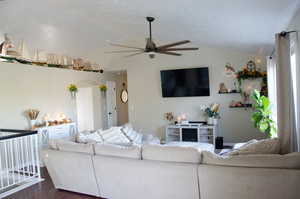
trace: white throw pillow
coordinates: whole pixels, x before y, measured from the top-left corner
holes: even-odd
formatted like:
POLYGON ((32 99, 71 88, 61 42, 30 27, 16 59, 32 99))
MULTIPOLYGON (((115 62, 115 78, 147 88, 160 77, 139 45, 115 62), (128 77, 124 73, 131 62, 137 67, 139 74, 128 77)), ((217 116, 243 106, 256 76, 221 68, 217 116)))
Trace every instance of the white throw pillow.
POLYGON ((77 133, 76 138, 76 142, 81 143, 102 143, 103 141, 102 137, 97 133, 99 132, 92 132, 94 133, 88 132, 79 132, 81 133, 77 133))
POLYGON ((227 155, 238 155, 257 154, 279 154, 280 150, 280 143, 278 138, 273 138, 271 139, 266 139, 260 140, 256 142, 251 142, 253 143, 246 144, 237 149, 233 151, 228 153, 227 155))
POLYGON ((114 144, 123 145, 127 145, 131 144, 130 140, 122 133, 121 128, 122 127, 112 127, 109 129, 105 130, 97 131, 99 135, 100 135, 105 143, 114 144))
POLYGON ((142 144, 143 136, 142 134, 136 132, 133 128, 131 124, 125 124, 121 129, 121 130, 124 134, 130 141, 131 143, 136 144, 142 144))

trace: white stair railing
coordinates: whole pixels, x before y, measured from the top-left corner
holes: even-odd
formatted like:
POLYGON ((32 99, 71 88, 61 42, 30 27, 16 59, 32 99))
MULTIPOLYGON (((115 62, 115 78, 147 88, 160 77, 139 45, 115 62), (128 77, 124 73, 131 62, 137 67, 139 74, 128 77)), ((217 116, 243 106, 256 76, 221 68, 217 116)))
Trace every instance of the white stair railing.
POLYGON ((0 129, 0 198, 2 198, 18 191, 41 181, 39 162, 38 139, 38 135, 36 131, 11 130, 5 129, 0 129))

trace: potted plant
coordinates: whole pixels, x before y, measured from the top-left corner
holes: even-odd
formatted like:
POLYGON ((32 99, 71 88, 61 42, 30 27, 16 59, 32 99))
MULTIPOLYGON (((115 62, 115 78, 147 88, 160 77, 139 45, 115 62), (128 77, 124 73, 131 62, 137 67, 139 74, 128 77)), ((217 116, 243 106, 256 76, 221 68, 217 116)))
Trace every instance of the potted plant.
POLYGON ((251 118, 254 123, 255 128, 258 128, 261 132, 266 134, 269 137, 277 137, 277 130, 275 122, 272 118, 271 103, 268 97, 261 95, 259 91, 255 90, 254 91, 252 95, 252 99, 254 100, 254 104, 255 112, 253 113, 251 118))
POLYGON ((207 124, 212 125, 217 125, 218 121, 220 118, 219 110, 220 106, 220 105, 215 103, 210 106, 204 109, 204 111, 208 118, 207 119, 207 124))
POLYGON ((78 89, 76 85, 75 84, 71 84, 68 86, 68 90, 70 91, 72 97, 75 97, 77 92, 78 92, 78 89))
POLYGON ((100 91, 105 92, 107 91, 107 86, 104 84, 99 86, 100 91))

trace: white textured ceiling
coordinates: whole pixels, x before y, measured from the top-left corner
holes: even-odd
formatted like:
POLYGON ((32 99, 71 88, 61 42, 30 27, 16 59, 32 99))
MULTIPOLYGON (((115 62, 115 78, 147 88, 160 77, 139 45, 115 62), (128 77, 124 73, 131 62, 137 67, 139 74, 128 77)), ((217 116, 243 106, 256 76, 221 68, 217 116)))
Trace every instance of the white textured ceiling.
POLYGON ((8 33, 15 39, 25 39, 29 47, 36 48, 90 58, 99 62, 106 56, 103 51, 113 49, 108 47, 107 41, 111 41, 143 47, 148 33, 148 27, 143 17, 151 15, 157 18, 153 26, 154 38, 160 43, 165 43, 188 39, 193 42, 191 46, 205 46, 223 48, 230 48, 244 52, 258 54, 268 54, 272 48, 275 33, 285 29, 296 10, 299 0, 126 0, 5 0, 0 2, 0 34, 8 33))

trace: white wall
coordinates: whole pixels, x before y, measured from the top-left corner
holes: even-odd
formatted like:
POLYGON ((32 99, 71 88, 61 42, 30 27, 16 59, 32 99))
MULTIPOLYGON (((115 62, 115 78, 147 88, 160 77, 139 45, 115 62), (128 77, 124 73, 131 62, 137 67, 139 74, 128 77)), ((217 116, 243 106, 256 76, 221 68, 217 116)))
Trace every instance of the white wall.
POLYGON ((300 31, 300 7, 291 21, 288 27, 288 29, 289 31, 294 30, 300 31))
POLYGON ((204 120, 202 112, 200 110, 200 105, 208 105, 214 102, 221 104, 222 128, 221 136, 225 136, 225 142, 238 142, 248 140, 252 138, 259 138, 263 135, 254 128, 250 118, 252 110, 236 109, 229 109, 228 107, 231 100, 241 100, 240 95, 236 94, 228 95, 221 95, 217 94, 219 89, 219 84, 224 81, 228 88, 233 88, 233 80, 224 76, 224 66, 229 61, 235 68, 239 68, 245 65, 247 61, 255 56, 233 52, 229 50, 219 50, 207 48, 202 48, 197 53, 189 52, 180 57, 159 55, 154 59, 150 59, 145 55, 138 56, 129 58, 122 62, 122 65, 126 66, 128 75, 129 107, 129 120, 136 127, 140 129, 145 133, 155 133, 164 138, 164 128, 167 123, 164 119, 164 113, 168 112, 172 112, 176 115, 183 113, 187 114, 189 120, 204 120), (162 98, 161 91, 160 70, 165 69, 187 68, 194 67, 209 66, 210 80, 211 97, 195 97, 173 98, 162 98))
POLYGON ((96 73, 67 70, 54 68, 42 67, 19 64, 13 64, 0 62, 0 128, 12 128, 23 129, 29 127, 27 119, 24 115, 24 111, 31 108, 37 109, 41 111, 39 118, 40 119, 47 113, 56 118, 59 113, 63 112, 73 120, 76 120, 76 103, 71 98, 69 91, 67 90, 67 86, 72 83, 76 84, 79 88, 102 84, 107 80, 115 78, 111 73, 98 74, 96 73))

